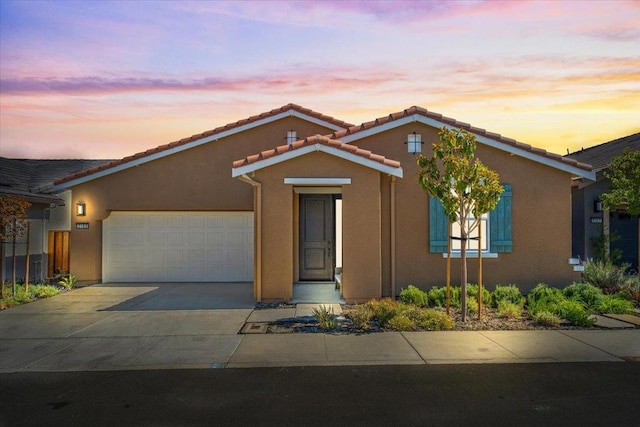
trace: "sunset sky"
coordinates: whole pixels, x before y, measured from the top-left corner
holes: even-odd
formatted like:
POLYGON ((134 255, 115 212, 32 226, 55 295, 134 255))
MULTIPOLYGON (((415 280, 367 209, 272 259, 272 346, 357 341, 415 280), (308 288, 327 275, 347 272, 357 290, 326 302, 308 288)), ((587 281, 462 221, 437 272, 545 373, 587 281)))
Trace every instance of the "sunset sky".
POLYGON ((0 1, 0 156, 16 158, 119 158, 292 103, 356 124, 416 105, 547 150, 562 154, 640 131, 640 1, 288 1, 174 2, 94 1, 0 1))

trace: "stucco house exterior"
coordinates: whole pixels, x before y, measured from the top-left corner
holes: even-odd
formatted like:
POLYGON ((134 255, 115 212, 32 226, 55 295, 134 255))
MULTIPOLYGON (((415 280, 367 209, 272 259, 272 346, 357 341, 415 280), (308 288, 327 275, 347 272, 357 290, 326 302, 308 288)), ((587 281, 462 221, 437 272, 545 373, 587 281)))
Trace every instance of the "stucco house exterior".
POLYGON ((616 251, 621 255, 620 263, 629 263, 631 269, 637 272, 640 261, 640 216, 629 214, 623 205, 612 211, 604 211, 599 195, 608 191, 611 182, 604 174, 608 169, 612 159, 622 154, 625 149, 640 151, 640 132, 568 154, 565 157, 585 163, 591 164, 596 175, 596 180, 588 180, 576 177, 573 181, 572 190, 572 221, 573 233, 572 250, 573 254, 582 260, 591 259, 595 256, 595 246, 604 233, 606 237, 605 242, 609 247, 610 252, 616 251))
MULTIPOLYGON (((515 283, 525 292, 540 282, 562 286, 580 278, 568 263, 571 253, 571 179, 595 179, 591 166, 519 142, 415 106, 356 126, 290 103, 272 111, 58 179, 50 189, 52 194, 71 193, 70 271, 84 282, 253 282, 257 301, 292 300, 295 283, 333 282, 336 267, 342 270, 340 292, 345 301, 361 301, 368 298, 395 295, 410 283, 426 289, 445 282, 446 222, 438 205, 418 185, 415 147, 428 156, 442 126, 466 129, 478 138, 477 157, 498 173, 506 190, 498 207, 483 220, 484 282, 488 285, 515 283), (424 142, 406 145, 408 139, 424 142)), ((455 272, 459 267, 459 256, 454 250, 452 262, 455 272)), ((477 256, 477 248, 471 248, 470 258, 477 256)), ((471 268, 470 282, 477 281, 471 268)))

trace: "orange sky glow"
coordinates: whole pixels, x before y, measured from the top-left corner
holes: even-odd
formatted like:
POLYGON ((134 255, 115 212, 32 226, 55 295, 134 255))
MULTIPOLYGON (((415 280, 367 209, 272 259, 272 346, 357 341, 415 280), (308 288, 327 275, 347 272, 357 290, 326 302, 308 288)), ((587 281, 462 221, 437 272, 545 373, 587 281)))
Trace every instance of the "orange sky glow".
POLYGON ((291 102, 356 125, 416 105, 559 154, 640 132, 640 1, 375 1, 143 2, 0 1, 0 156, 16 158, 120 158, 285 105, 291 102))

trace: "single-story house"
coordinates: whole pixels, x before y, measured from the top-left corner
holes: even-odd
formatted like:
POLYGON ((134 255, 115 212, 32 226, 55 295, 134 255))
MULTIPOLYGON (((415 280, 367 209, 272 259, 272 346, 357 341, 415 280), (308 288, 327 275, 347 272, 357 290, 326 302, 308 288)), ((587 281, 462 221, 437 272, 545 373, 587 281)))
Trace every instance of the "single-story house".
POLYGON ((572 191, 572 203, 573 231, 572 252, 574 256, 579 256, 581 260, 591 259, 596 256, 596 245, 607 244, 609 253, 616 253, 620 255, 619 263, 628 263, 634 271, 638 273, 640 262, 640 215, 630 215, 623 206, 609 212, 604 210, 599 195, 608 191, 611 182, 604 174, 608 169, 613 158, 622 154, 625 149, 640 151, 640 132, 620 138, 568 154, 565 157, 584 163, 591 164, 596 175, 595 181, 577 177, 573 180, 572 191))
MULTIPOLYGON (((423 288, 444 284, 447 246, 446 221, 440 207, 417 183, 416 150, 429 155, 442 127, 466 129, 478 138, 477 157, 498 173, 506 190, 497 208, 483 219, 482 251, 484 262, 484 282, 488 285, 515 283, 525 292, 540 282, 563 286, 580 278, 567 261, 571 256, 571 179, 595 179, 592 167, 415 106, 356 126, 290 103, 271 111, 58 179, 51 188, 52 194, 71 191, 70 270, 83 282, 253 282, 256 300, 292 300, 294 283, 333 282, 336 267, 342 270, 340 292, 345 301, 357 301, 396 294, 410 283, 423 288)), ((460 246, 451 253, 454 272, 459 270, 460 246)), ((478 254, 477 247, 469 247, 470 264, 478 254)), ((478 280, 471 268, 470 283, 478 280)))

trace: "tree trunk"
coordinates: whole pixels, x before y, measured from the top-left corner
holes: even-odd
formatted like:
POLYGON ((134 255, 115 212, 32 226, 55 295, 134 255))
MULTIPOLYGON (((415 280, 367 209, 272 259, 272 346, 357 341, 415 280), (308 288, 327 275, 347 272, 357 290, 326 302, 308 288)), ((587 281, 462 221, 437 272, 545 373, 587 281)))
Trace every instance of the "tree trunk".
POLYGON ((467 268, 466 249, 467 235, 465 230, 461 226, 461 261, 462 265, 461 267, 462 271, 461 284, 461 299, 462 321, 466 323, 467 317, 467 268))
POLYGON ((30 262, 30 222, 27 221, 27 241, 26 246, 25 269, 25 295, 28 294, 29 280, 29 276, 30 270, 29 272, 30 262))

